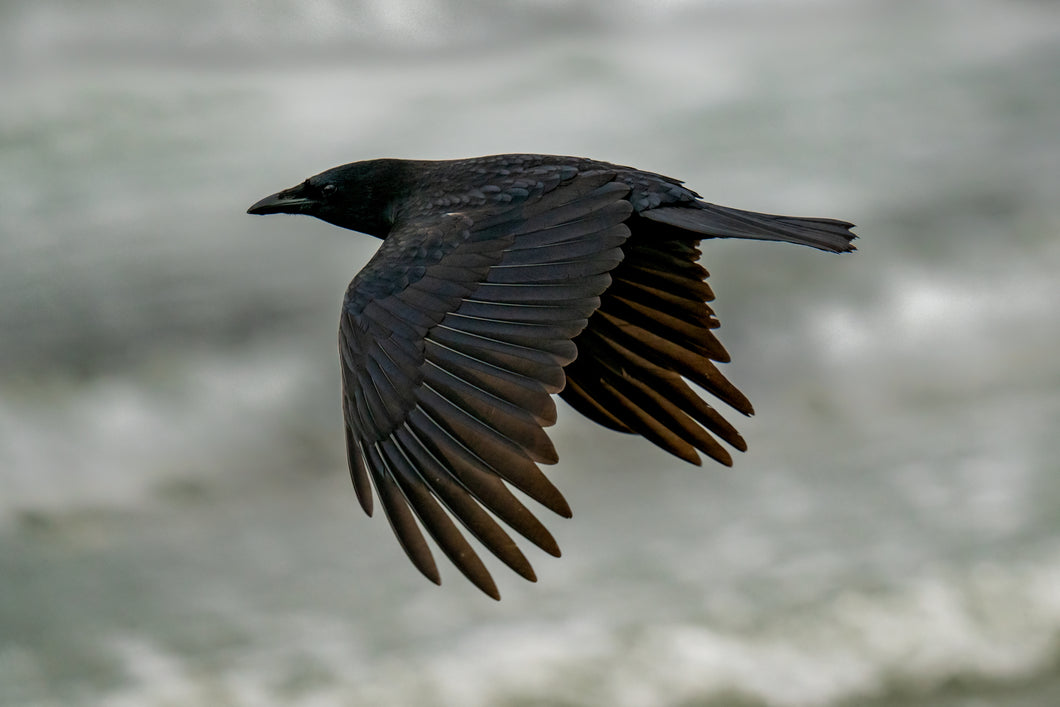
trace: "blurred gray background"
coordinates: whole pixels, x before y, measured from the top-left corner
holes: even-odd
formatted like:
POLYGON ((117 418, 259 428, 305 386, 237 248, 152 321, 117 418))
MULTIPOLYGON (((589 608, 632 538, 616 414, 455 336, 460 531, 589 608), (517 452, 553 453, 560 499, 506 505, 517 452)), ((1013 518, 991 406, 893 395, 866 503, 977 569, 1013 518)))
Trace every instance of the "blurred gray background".
POLYGON ((1060 705, 1060 198, 1060 4, 1043 0, 756 0, 491 3, 484 0, 171 2, 12 0, 0 5, 0 705, 570 705, 778 705, 1060 705), (562 462, 548 471, 575 508, 572 521, 543 516, 565 552, 559 561, 528 548, 541 580, 531 585, 497 566, 503 602, 488 601, 448 566, 441 589, 425 582, 407 562, 382 518, 363 518, 349 485, 342 446, 335 331, 343 290, 378 242, 305 218, 245 216, 252 201, 336 164, 373 157, 446 158, 514 151, 585 155, 676 176, 714 202, 772 213, 839 217, 859 223, 858 254, 840 257, 775 243, 718 241, 703 244, 734 381, 755 401, 757 417, 738 421, 751 449, 731 469, 687 466, 643 442, 596 428, 563 406, 553 434, 562 462))

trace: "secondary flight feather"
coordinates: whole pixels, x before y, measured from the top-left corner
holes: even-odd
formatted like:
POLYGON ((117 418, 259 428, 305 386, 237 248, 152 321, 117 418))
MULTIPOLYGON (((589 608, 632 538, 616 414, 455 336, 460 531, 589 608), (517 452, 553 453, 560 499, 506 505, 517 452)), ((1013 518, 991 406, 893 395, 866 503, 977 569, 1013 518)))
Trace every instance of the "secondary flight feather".
POLYGON ((675 178, 584 158, 541 155, 500 155, 452 161, 370 160, 335 167, 253 204, 248 214, 301 213, 384 240, 378 251, 349 285, 341 311, 339 337, 346 444, 351 475, 359 504, 371 516, 374 491, 404 551, 423 575, 440 584, 439 571, 422 529, 469 581, 497 600, 497 585, 465 535, 466 531, 516 573, 534 582, 534 570, 509 533, 514 531, 553 556, 561 554, 553 536, 510 488, 564 517, 572 515, 565 498, 538 467, 559 460, 545 429, 556 422, 555 393, 591 420, 615 431, 639 435, 679 458, 700 465, 702 455, 731 466, 730 448, 745 452, 747 443, 719 411, 689 386, 689 381, 743 415, 753 414, 751 403, 716 367, 730 358, 718 339, 707 271, 699 263, 701 239, 732 238, 784 241, 838 253, 854 250, 852 224, 832 219, 776 216, 709 204, 675 178))

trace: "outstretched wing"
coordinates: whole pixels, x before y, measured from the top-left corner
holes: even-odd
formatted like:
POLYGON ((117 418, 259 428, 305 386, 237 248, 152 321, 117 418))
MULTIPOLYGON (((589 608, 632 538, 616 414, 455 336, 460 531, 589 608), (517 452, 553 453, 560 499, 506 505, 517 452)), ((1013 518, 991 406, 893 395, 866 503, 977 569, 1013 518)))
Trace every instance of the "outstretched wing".
POLYGON ((509 489, 505 482, 562 516, 571 516, 567 502, 537 466, 557 461, 555 450, 543 428, 555 422, 556 408, 551 396, 565 387, 564 367, 575 359, 578 350, 571 341, 583 330, 611 281, 609 274, 619 263, 629 231, 623 222, 630 216, 629 187, 603 172, 570 178, 561 188, 514 189, 505 206, 408 223, 392 232, 346 293, 340 325, 344 412, 349 463, 357 497, 371 515, 373 485, 398 540, 416 567, 433 582, 441 583, 434 559, 418 526, 422 526, 457 567, 486 594, 499 599, 495 583, 454 519, 513 570, 533 582, 533 568, 497 519, 556 557, 561 553, 550 533, 509 489))
POLYGON ((708 303, 714 296, 706 280, 707 272, 699 263, 698 235, 633 216, 629 222, 633 234, 623 248, 627 258, 611 273, 613 281, 585 330, 575 340, 580 356, 566 368, 568 383, 561 395, 568 403, 594 421, 617 431, 639 434, 665 450, 691 463, 700 464, 699 451, 726 465, 732 465, 731 453, 717 441, 716 436, 739 451, 747 450, 743 438, 727 420, 688 385, 689 380, 746 416, 754 411, 748 399, 725 377, 713 362, 728 362, 729 356, 712 331, 720 325, 708 303))
POLYGON ((746 416, 754 411, 748 399, 725 378, 714 362, 728 362, 728 354, 713 333, 718 323, 709 304, 714 295, 706 282, 707 272, 698 262, 700 238, 742 238, 784 241, 834 252, 854 251, 852 224, 832 219, 790 217, 743 211, 699 201, 697 195, 669 177, 632 170, 618 176, 633 188, 630 199, 637 213, 627 223, 633 233, 623 247, 626 258, 612 273, 612 286, 601 296, 601 304, 575 342, 580 356, 566 368, 567 384, 561 395, 568 403, 594 421, 617 431, 639 434, 665 450, 691 463, 700 464, 699 452, 729 466, 733 458, 718 439, 743 452, 746 444, 735 428, 689 386, 689 381, 746 416))

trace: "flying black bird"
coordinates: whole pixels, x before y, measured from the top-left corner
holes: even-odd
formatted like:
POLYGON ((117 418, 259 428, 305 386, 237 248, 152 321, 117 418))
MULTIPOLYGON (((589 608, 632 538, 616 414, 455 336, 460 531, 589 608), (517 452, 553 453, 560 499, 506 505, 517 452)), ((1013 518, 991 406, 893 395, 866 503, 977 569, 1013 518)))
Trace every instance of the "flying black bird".
POLYGON ((249 214, 307 214, 384 240, 381 247, 348 287, 342 307, 339 337, 348 464, 359 503, 371 515, 373 485, 399 542, 415 566, 433 582, 440 583, 439 573, 416 519, 461 572, 486 594, 500 599, 494 581, 454 519, 516 573, 534 582, 534 570, 498 519, 553 556, 561 553, 551 534, 510 490, 507 483, 561 516, 572 516, 567 501, 537 466, 558 461, 544 428, 556 422, 555 393, 596 423, 619 432, 637 434, 686 461, 700 465, 700 452, 728 466, 732 456, 717 439, 742 452, 747 446, 737 430, 688 386, 689 380, 744 415, 753 414, 751 403, 714 365, 730 358, 712 331, 720 325, 708 303, 714 295, 698 262, 701 238, 735 238, 783 241, 835 252, 853 251, 851 224, 833 219, 784 217, 744 211, 707 203, 675 178, 583 158, 540 155, 499 155, 452 161, 369 160, 335 167, 253 204, 249 214))

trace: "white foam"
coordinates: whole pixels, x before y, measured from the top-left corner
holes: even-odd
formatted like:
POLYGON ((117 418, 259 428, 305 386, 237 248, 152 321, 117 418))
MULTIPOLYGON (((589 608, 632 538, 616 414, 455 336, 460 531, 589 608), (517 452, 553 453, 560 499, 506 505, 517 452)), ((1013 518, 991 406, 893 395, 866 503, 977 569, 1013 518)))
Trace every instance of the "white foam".
POLYGON ((244 469, 274 448, 269 445, 291 414, 290 407, 310 376, 308 360, 300 358, 239 352, 227 356, 189 357, 161 375, 144 370, 139 376, 105 377, 82 384, 55 384, 55 388, 21 388, 0 397, 0 464, 3 468, 4 493, 0 497, 0 524, 19 512, 61 512, 89 508, 132 508, 144 502, 164 481, 216 477, 218 468, 244 469))
POLYGON ((775 707, 814 707, 900 694, 934 694, 955 679, 970 679, 1002 686, 1050 669, 1060 644, 1060 552, 1016 569, 984 564, 968 571, 925 575, 894 591, 850 591, 815 606, 795 608, 741 627, 722 626, 707 619, 673 619, 653 625, 640 622, 634 605, 625 614, 588 606, 573 620, 479 621, 467 629, 393 652, 372 653, 369 638, 337 628, 343 624, 320 617, 284 621, 271 617, 242 617, 243 626, 257 626, 259 642, 237 658, 215 664, 170 653, 143 637, 123 637, 113 642, 113 652, 125 664, 129 682, 104 700, 115 707, 180 704, 283 705, 373 704, 479 707, 507 704, 544 703, 630 707, 666 704, 728 704, 736 697, 775 707), (295 680, 298 671, 313 678, 295 680))

